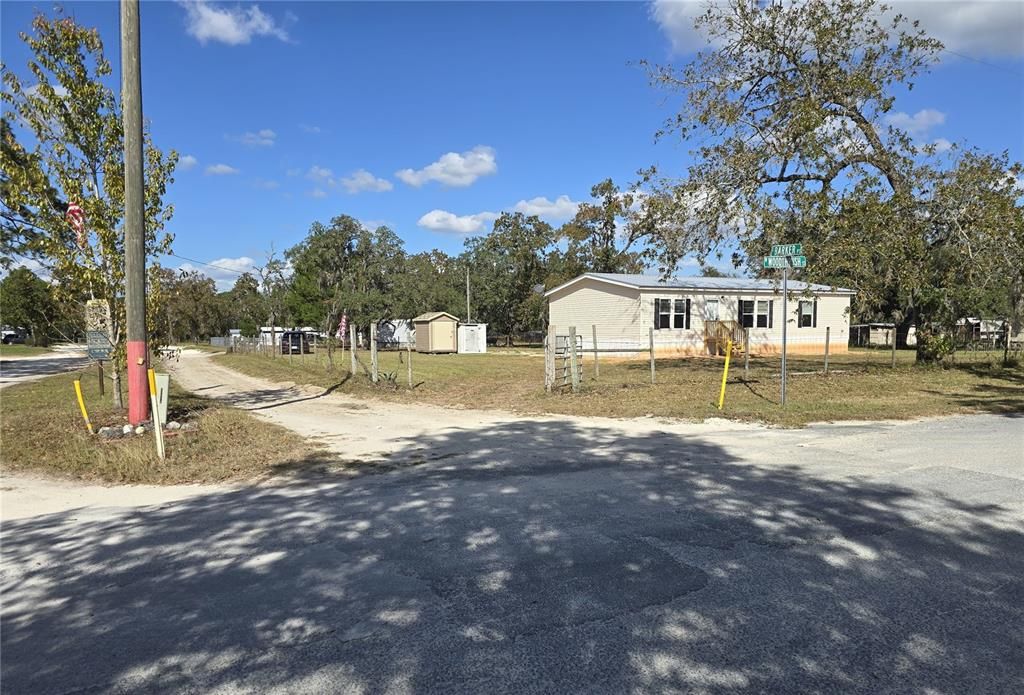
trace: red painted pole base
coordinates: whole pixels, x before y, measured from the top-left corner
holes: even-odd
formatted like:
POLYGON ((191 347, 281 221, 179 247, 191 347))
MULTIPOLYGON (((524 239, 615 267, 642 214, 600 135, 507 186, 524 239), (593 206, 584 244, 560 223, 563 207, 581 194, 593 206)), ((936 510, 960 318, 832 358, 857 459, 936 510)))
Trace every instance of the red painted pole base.
POLYGON ((149 390, 147 370, 148 366, 148 357, 145 341, 128 341, 127 346, 127 364, 128 416, 130 425, 136 426, 149 419, 149 390))

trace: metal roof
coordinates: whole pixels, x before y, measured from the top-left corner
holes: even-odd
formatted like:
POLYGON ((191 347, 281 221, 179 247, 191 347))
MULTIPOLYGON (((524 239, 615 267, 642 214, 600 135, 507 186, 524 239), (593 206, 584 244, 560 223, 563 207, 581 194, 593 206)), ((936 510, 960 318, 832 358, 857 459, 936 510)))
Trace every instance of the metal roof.
MULTIPOLYGON (((586 278, 639 289, 685 289, 707 291, 781 291, 781 280, 711 277, 698 276, 694 277, 674 277, 664 278, 658 275, 605 273, 586 273, 546 292, 545 297, 586 278)), ((789 279, 788 289, 793 292, 802 292, 807 289, 817 293, 846 294, 855 294, 855 290, 805 282, 789 279)))
POLYGON ((446 312, 441 311, 437 312, 428 312, 420 315, 411 320, 415 323, 418 322, 429 322, 441 317, 446 316, 458 322, 458 318, 446 312))

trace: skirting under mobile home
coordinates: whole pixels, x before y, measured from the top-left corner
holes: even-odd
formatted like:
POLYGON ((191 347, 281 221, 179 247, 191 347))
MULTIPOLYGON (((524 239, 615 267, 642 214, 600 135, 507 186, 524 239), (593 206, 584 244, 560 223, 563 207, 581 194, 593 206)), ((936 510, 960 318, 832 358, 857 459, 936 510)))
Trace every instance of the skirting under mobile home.
POLYGON ((561 336, 574 326, 585 350, 594 348, 594 327, 598 349, 613 356, 632 357, 646 353, 653 328, 655 353, 660 356, 675 356, 723 354, 727 339, 738 343, 748 338, 751 354, 772 354, 782 351, 782 321, 787 320, 787 348, 791 354, 823 354, 827 332, 830 353, 846 352, 849 336, 849 311, 853 290, 790 280, 787 317, 783 313, 781 282, 761 279, 698 277, 668 278, 635 274, 586 273, 545 293, 549 303, 549 322, 561 336))

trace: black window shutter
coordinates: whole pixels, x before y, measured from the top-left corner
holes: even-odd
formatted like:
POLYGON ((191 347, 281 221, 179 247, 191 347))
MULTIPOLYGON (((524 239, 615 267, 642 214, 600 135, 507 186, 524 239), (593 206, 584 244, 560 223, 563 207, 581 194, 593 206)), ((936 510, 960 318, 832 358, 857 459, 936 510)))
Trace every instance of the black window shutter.
POLYGON ((690 330, 691 324, 691 299, 687 297, 685 308, 685 328, 690 330))
POLYGON ((768 315, 768 327, 769 329, 773 328, 773 300, 769 300, 768 315))
POLYGON ((818 301, 814 298, 812 306, 812 327, 816 328, 817 322, 817 307, 818 301))
POLYGON ((654 299, 653 323, 653 327, 657 330, 660 326, 659 321, 660 303, 660 299, 654 299))

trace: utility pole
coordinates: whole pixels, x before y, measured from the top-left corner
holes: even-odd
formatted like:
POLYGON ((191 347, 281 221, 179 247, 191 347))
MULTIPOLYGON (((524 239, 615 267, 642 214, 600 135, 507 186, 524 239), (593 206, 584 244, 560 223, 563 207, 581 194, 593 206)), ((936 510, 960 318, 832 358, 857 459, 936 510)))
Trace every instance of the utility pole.
POLYGON ((470 314, 470 274, 468 266, 466 272, 466 323, 471 323, 470 314))
POLYGON ((143 135, 142 122, 139 0, 120 0, 120 13, 123 133, 124 137, 124 192, 125 212, 124 227, 126 328, 127 340, 127 374, 129 402, 129 423, 136 426, 149 418, 148 380, 147 375, 148 357, 145 312, 146 306, 143 153, 143 135))

